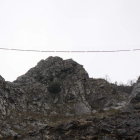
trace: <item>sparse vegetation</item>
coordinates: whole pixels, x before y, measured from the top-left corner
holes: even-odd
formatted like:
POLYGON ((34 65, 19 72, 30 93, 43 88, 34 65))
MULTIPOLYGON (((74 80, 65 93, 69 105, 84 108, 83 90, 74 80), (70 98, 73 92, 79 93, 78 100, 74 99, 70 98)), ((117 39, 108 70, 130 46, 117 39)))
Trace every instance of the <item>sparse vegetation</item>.
POLYGON ((60 93, 61 89, 61 82, 59 81, 54 81, 56 82, 52 82, 49 84, 48 91, 51 93, 55 93, 53 94, 60 93))

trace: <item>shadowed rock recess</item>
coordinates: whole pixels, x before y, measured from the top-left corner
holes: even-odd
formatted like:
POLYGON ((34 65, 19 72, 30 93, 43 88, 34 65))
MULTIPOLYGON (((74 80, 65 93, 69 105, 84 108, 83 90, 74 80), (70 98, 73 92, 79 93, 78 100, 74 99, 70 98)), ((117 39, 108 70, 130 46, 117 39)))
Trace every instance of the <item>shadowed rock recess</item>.
POLYGON ((13 82, 4 81, 4 77, 0 76, 0 140, 116 140, 140 140, 140 77, 134 87, 132 91, 126 92, 128 90, 122 90, 115 85, 110 83, 103 79, 99 79, 89 78, 88 74, 83 67, 83 66, 71 59, 65 60, 59 57, 49 57, 45 60, 41 60, 36 66, 32 68, 25 74, 19 77, 13 82))

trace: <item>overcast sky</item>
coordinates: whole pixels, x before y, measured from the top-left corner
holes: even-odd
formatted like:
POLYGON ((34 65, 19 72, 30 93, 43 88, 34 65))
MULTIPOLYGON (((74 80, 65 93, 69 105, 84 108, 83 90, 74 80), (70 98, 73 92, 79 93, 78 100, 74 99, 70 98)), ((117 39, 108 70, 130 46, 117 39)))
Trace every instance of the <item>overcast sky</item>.
POLYGON ((16 48, 18 49, 51 50, 67 50, 71 51, 74 50, 81 51, 99 50, 97 51, 109 50, 130 49, 130 52, 97 53, 52 53, 30 52, 23 52, 0 50, 0 73, 6 80, 11 81, 15 80, 19 76, 23 74, 32 67, 36 65, 37 62, 50 56, 59 56, 65 59, 71 58, 84 66, 90 77, 97 78, 104 77, 108 74, 112 82, 116 81, 126 83, 131 79, 136 79, 140 74, 140 67, 139 63, 140 57, 140 51, 133 51, 133 49, 140 49, 140 0, 0 0, 0 48, 8 48, 12 49, 16 48))

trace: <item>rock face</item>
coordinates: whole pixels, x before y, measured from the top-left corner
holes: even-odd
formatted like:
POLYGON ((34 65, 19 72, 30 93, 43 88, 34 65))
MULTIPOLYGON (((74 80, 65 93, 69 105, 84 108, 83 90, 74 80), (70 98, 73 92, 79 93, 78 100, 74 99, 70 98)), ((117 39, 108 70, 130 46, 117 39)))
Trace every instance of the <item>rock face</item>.
POLYGON ((118 90, 118 88, 115 84, 111 84, 105 80, 103 79, 97 79, 89 78, 89 82, 91 87, 91 94, 89 94, 87 95, 87 99, 90 104, 93 110, 94 109, 107 110, 111 108, 115 108, 117 109, 125 105, 128 99, 128 93, 125 93, 118 90))
POLYGON ((130 102, 133 103, 139 103, 140 101, 140 76, 137 81, 137 83, 134 88, 130 97, 130 102))
POLYGON ((40 130, 30 133, 23 138, 27 139, 31 139, 42 140, 40 139, 55 140, 59 139, 62 140, 110 140, 139 140, 140 136, 140 115, 136 112, 140 110, 140 106, 139 109, 135 110, 135 108, 133 111, 128 110, 122 111, 119 113, 117 113, 107 116, 106 112, 101 114, 98 116, 90 116, 90 117, 86 119, 82 119, 74 120, 70 122, 64 123, 55 126, 46 126, 40 130), (103 115, 102 118, 100 115, 103 115))
MULTIPOLYGON (((52 115, 56 114, 65 115, 78 115, 91 112, 91 108, 86 100, 85 96, 87 91, 84 85, 84 82, 86 82, 88 78, 88 74, 87 73, 83 68, 83 66, 78 64, 74 61, 72 59, 66 60, 61 59, 63 58, 55 57, 49 57, 49 58, 45 60, 41 60, 36 66, 28 71, 25 75, 18 77, 16 81, 13 82, 17 84, 24 90, 25 94, 22 94, 22 99, 24 99, 22 102, 23 111, 27 109, 31 111, 42 113, 46 115, 52 115), (60 86, 61 91, 58 93, 50 93, 48 90, 49 85, 54 82, 59 82, 61 87, 60 86)), ((21 105, 21 100, 20 103, 21 105)))
POLYGON ((49 140, 78 139, 99 139, 97 138, 103 139, 108 133, 108 140, 114 137, 119 138, 127 138, 137 136, 139 132, 139 114, 137 114, 140 108, 138 103, 139 101, 139 90, 140 86, 139 84, 140 80, 139 79, 131 95, 127 93, 120 91, 117 86, 109 83, 103 79, 97 79, 89 78, 88 74, 85 70, 82 65, 79 64, 71 59, 65 60, 59 57, 50 57, 45 60, 41 60, 35 67, 30 69, 27 73, 19 77, 13 82, 6 82, 0 75, 0 135, 0 139, 5 139, 38 140, 45 139, 49 140), (129 124, 126 122, 124 125, 124 119, 126 120, 128 113, 133 123, 130 122, 128 117, 129 124), (133 127, 136 129, 130 135, 130 132, 133 127), (121 123, 116 124, 116 118, 121 123), (134 104, 127 104, 131 100, 134 104), (119 113, 119 117, 115 115, 119 113), (117 129, 121 129, 119 133, 117 129), (103 120, 102 116, 106 117, 103 120), (104 129, 100 131, 101 127, 104 129))

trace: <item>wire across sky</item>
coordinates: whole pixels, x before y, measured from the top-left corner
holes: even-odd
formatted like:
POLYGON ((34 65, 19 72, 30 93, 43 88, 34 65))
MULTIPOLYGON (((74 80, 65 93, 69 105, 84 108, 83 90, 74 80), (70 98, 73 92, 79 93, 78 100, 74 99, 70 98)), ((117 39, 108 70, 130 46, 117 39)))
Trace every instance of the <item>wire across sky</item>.
POLYGON ((100 50, 88 51, 56 51, 58 50, 54 51, 42 50, 32 50, 28 49, 30 50, 26 49, 18 49, 4 48, 0 48, 0 50, 16 51, 20 51, 31 52, 49 52, 47 53, 51 52, 52 54, 52 52, 61 53, 94 53, 98 52, 96 53, 101 52, 123 52, 136 51, 140 51, 140 49, 130 49, 132 50, 128 49, 124 49, 120 50, 122 49, 116 50, 102 50, 98 51, 100 50))

